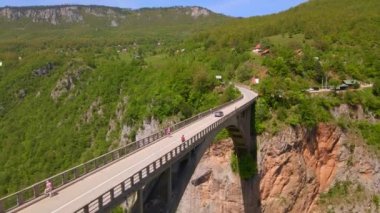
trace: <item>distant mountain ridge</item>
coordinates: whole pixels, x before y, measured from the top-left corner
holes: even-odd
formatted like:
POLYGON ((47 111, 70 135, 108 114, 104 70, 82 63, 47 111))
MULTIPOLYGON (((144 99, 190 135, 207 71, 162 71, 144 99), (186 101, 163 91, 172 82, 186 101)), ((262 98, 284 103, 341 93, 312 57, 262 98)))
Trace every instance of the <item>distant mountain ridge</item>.
POLYGON ((0 18, 5 18, 6 21, 17 21, 25 19, 33 22, 34 23, 49 23, 53 25, 57 25, 67 23, 86 23, 86 18, 93 17, 110 19, 111 26, 115 27, 119 25, 118 23, 130 17, 138 18, 144 13, 149 13, 150 18, 156 18, 158 19, 163 18, 164 14, 170 12, 175 15, 193 19, 203 18, 210 16, 215 16, 216 14, 205 8, 195 6, 191 7, 180 7, 158 8, 144 8, 135 10, 112 7, 91 5, 87 6, 83 5, 59 5, 55 6, 42 6, 20 7, 6 7, 0 8, 0 18))

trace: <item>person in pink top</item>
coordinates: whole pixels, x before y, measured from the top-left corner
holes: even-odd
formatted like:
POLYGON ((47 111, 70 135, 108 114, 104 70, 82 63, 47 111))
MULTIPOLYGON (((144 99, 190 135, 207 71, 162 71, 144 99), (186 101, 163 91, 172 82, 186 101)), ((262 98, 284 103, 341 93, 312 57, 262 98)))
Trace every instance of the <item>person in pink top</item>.
POLYGON ((184 142, 185 142, 185 136, 183 134, 181 137, 181 141, 184 142))
POLYGON ((52 196, 53 186, 52 182, 49 180, 47 180, 46 183, 45 190, 45 194, 49 195, 50 198, 52 196))

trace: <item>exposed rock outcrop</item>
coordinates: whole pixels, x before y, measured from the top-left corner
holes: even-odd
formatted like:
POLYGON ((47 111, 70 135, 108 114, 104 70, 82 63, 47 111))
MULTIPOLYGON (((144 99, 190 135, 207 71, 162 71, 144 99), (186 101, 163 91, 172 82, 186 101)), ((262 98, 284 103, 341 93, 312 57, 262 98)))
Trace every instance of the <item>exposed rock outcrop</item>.
MULTIPOLYGON (((119 130, 120 134, 118 141, 118 145, 122 146, 127 144, 131 142, 135 139, 135 140, 139 140, 146 137, 151 135, 157 132, 161 129, 162 124, 161 126, 160 122, 153 117, 145 119, 142 124, 139 128, 134 128, 123 122, 124 115, 127 107, 128 102, 128 98, 126 95, 118 104, 115 111, 115 117, 109 120, 109 127, 106 136, 106 140, 109 141, 110 139, 110 135, 115 132, 119 130), (131 138, 131 134, 134 134, 135 138, 131 138)), ((166 126, 168 125, 164 124, 166 126)))
POLYGON ((119 25, 117 21, 116 20, 112 20, 110 26, 113 27, 118 27, 119 25))
MULTIPOLYGON (((126 17, 115 8, 105 7, 88 6, 70 5, 63 5, 61 6, 32 7, 10 7, 0 8, 0 17, 4 17, 12 21, 19 20, 25 18, 30 19, 32 22, 37 23, 44 22, 56 25, 64 23, 80 23, 84 22, 84 17, 87 15, 98 17, 105 17, 110 19, 123 19, 126 17)), ((116 21, 112 20, 112 26, 115 26, 116 21)))
POLYGON ((151 135, 159 130, 159 121, 155 120, 153 117, 149 119, 145 119, 143 122, 142 127, 138 129, 136 136, 136 140, 139 140, 150 135, 151 135))
MULTIPOLYGON (((143 121, 143 123, 142 127, 139 128, 136 133, 135 138, 136 141, 151 135, 156 132, 159 131, 160 128, 159 121, 155 120, 154 118, 150 118, 143 121)), ((120 145, 125 145, 133 140, 133 138, 131 141, 130 135, 132 132, 133 128, 127 125, 128 124, 123 124, 122 127, 120 138, 120 145)))
MULTIPOLYGON (((117 8, 113 7, 97 6, 71 5, 58 5, 56 6, 21 7, 6 7, 0 8, 0 18, 3 17, 10 21, 14 21, 27 19, 35 23, 49 23, 53 25, 78 23, 81 24, 86 23, 87 18, 92 16, 94 18, 101 18, 107 20, 110 26, 115 27, 119 26, 120 22, 130 17, 132 18, 136 17, 139 18, 144 15, 144 11, 151 10, 156 10, 154 9, 144 9, 134 10, 117 8)), ((169 8, 166 8, 178 12, 179 14, 184 14, 194 19, 196 19, 209 16, 212 12, 204 8, 198 7, 173 7, 169 8)), ((154 17, 160 19, 165 16, 163 12, 158 12, 154 17)), ((153 16, 151 14, 147 14, 147 18, 150 20, 153 16)))
POLYGON ((210 13, 207 9, 199 7, 191 7, 189 12, 186 12, 186 14, 190 15, 194 18, 197 18, 201 16, 208 16, 210 13))
POLYGON ((34 70, 33 69, 33 74, 36 76, 43 76, 49 74, 50 72, 53 68, 54 67, 52 63, 48 62, 50 63, 48 63, 45 65, 41 67, 34 70))
POLYGON ((240 177, 232 172, 230 164, 230 160, 233 148, 233 144, 231 140, 224 140, 211 146, 209 150, 205 153, 197 167, 191 179, 191 182, 198 183, 194 185, 190 183, 188 185, 177 210, 178 213, 207 213, 244 212, 242 193, 241 190, 240 177))
POLYGON ((322 124, 310 131, 304 128, 292 128, 290 127, 273 137, 264 137, 260 139, 262 145, 260 150, 262 158, 260 163, 261 167, 261 187, 262 210, 265 212, 308 212, 317 199, 320 192, 325 191, 335 176, 338 164, 342 162, 338 159, 340 158, 339 147, 343 144, 344 136, 341 130, 335 126, 322 124))
POLYGON ((110 17, 114 18, 117 17, 121 18, 125 18, 125 16, 119 14, 116 10, 112 8, 102 7, 84 7, 84 10, 86 14, 95 15, 93 16, 100 17, 110 17))
POLYGON ((327 212, 327 211, 339 213, 350 212, 369 212, 374 213, 380 211, 380 205, 376 206, 374 199, 375 196, 380 196, 380 159, 375 153, 371 152, 369 147, 366 146, 362 139, 351 133, 347 133, 348 139, 346 144, 340 148, 340 159, 342 163, 337 167, 335 178, 329 188, 336 187, 337 184, 346 183, 347 192, 339 196, 331 196, 327 198, 319 200, 316 206, 311 210, 314 212, 327 212))
POLYGON ((316 212, 337 211, 338 200, 328 210, 326 206, 320 205, 319 200, 321 193, 325 193, 337 183, 344 181, 351 183, 353 187, 360 186, 369 195, 367 200, 363 199, 363 203, 355 204, 352 202, 347 203, 350 197, 357 200, 354 193, 345 195, 345 197, 339 212, 344 212, 355 208, 361 211, 368 211, 367 207, 372 205, 370 201, 371 194, 378 194, 380 189, 380 161, 375 155, 366 151, 365 144, 357 137, 349 133, 343 132, 338 126, 327 124, 320 124, 312 130, 308 130, 304 128, 288 128, 273 136, 264 136, 259 139, 260 143, 260 154, 262 158, 260 162, 261 172, 261 207, 263 212, 316 212))
POLYGON ((64 74, 64 76, 57 82, 55 87, 52 91, 51 94, 51 98, 56 102, 60 96, 74 89, 75 87, 75 82, 80 79, 81 74, 87 70, 89 70, 89 68, 87 67, 80 67, 76 68, 72 68, 64 74))
POLYGON ((102 99, 98 98, 93 102, 92 102, 89 108, 84 115, 83 114, 82 121, 85 123, 90 123, 93 119, 94 115, 102 116, 104 114, 103 109, 103 107, 101 105, 101 100, 102 99))
POLYGON ((132 130, 132 128, 125 124, 122 127, 120 138, 120 145, 125 145, 130 142, 131 142, 131 139, 130 141, 129 136, 132 130))
POLYGON ((83 21, 83 17, 79 12, 79 6, 60 6, 58 7, 44 7, 26 8, 8 7, 4 8, 0 8, 0 16, 5 17, 10 20, 18 20, 23 18, 27 18, 32 20, 32 22, 47 22, 56 25, 60 23, 77 23, 83 21))
POLYGON ((332 115, 336 118, 342 118, 356 120, 367 120, 371 122, 375 122, 376 121, 376 117, 370 112, 365 112, 365 111, 362 106, 363 105, 354 105, 342 104, 340 105, 335 107, 330 111, 332 115))
POLYGON ((109 124, 108 130, 106 134, 106 141, 112 140, 111 139, 111 134, 112 134, 117 131, 117 130, 120 126, 121 129, 121 133, 119 142, 121 142, 117 145, 125 145, 128 141, 128 136, 131 130, 131 128, 126 125, 123 125, 122 122, 125 109, 126 111, 126 106, 128 102, 128 97, 126 96, 124 97, 123 97, 121 101, 117 104, 115 112, 115 117, 110 119, 109 124))

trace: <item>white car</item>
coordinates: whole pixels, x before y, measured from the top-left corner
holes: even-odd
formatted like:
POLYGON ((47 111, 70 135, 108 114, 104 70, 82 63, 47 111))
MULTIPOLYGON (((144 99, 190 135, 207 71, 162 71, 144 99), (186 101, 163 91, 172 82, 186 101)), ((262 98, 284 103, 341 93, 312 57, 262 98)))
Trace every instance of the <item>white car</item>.
POLYGON ((224 116, 224 113, 221 111, 218 111, 214 112, 214 114, 215 117, 220 117, 224 116))

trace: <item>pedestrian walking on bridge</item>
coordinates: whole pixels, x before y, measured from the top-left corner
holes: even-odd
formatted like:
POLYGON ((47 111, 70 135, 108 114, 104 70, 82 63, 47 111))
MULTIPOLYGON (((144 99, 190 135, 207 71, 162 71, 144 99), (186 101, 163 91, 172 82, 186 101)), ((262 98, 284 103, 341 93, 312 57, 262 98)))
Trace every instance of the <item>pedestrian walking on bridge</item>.
POLYGON ((53 184, 52 184, 51 180, 47 180, 46 182, 45 191, 44 190, 45 194, 49 195, 50 198, 52 195, 53 188, 53 184))

